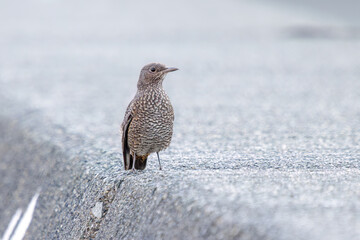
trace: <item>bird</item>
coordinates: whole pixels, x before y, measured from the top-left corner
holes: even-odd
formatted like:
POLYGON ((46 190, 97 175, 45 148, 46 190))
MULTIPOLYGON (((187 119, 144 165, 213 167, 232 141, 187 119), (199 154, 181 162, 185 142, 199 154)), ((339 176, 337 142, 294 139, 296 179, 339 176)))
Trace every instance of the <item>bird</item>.
POLYGON ((166 149, 170 144, 173 132, 174 112, 173 107, 168 96, 163 88, 162 84, 165 77, 169 72, 177 71, 179 68, 172 67, 168 67, 163 64, 157 63, 151 63, 144 66, 141 70, 137 85, 137 91, 133 99, 128 106, 121 126, 122 138, 122 146, 124 165, 124 170, 145 170, 148 156, 156 151, 159 164, 159 169, 162 170, 159 154, 159 152, 166 149))

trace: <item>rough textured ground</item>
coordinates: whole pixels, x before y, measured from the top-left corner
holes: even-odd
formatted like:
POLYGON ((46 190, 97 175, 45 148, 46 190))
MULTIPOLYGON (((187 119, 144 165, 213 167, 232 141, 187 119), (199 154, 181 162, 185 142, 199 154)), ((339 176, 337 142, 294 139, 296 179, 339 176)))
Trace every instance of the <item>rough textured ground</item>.
POLYGON ((161 0, 149 2, 81 1, 76 3, 69 1, 33 1, 20 4, 13 1, 1 1, 0 8, 0 202, 0 236, 18 207, 24 208, 40 186, 41 194, 26 239, 284 239, 360 239, 360 57, 360 24, 327 12, 297 10, 290 5, 237 1, 181 1, 169 3, 161 0), (161 154, 164 171, 159 171, 156 156, 151 156, 148 168, 143 172, 131 173, 123 172, 119 129, 126 106, 135 93, 137 77, 142 66, 154 60, 182 69, 167 76, 164 86, 173 103, 176 115, 173 141, 170 148, 161 154), (97 218, 93 208, 102 202, 102 218, 97 218))

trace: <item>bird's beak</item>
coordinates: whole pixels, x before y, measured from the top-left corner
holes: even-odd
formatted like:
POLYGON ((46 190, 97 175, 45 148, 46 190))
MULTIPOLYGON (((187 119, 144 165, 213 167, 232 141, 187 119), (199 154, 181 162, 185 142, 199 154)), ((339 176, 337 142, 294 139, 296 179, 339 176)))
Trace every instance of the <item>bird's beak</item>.
POLYGON ((165 73, 172 72, 178 70, 178 68, 170 67, 168 67, 164 70, 162 71, 165 73))

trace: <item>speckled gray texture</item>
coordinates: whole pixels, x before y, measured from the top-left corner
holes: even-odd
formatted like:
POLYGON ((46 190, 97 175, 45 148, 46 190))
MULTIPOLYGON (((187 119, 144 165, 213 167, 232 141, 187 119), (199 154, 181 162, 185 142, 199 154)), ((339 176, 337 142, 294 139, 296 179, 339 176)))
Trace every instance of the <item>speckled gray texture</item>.
POLYGON ((300 11, 288 6, 274 5, 264 2, 220 1, 177 1, 170 4, 164 1, 140 2, 92 1, 62 2, 29 1, 21 4, 5 0, 0 3, 0 27, 0 233, 1 235, 18 207, 24 208, 40 186, 41 193, 26 239, 312 239, 357 240, 360 235, 360 60, 359 25, 328 14, 300 11), (119 130, 125 108, 135 93, 139 70, 144 64, 155 61, 178 67, 180 71, 167 77, 163 85, 175 109, 174 135, 170 148, 162 154, 163 171, 158 170, 156 156, 150 156, 148 168, 143 172, 132 173, 122 171, 121 141, 119 130), (103 202, 103 217, 99 220, 90 212, 97 202, 103 202))

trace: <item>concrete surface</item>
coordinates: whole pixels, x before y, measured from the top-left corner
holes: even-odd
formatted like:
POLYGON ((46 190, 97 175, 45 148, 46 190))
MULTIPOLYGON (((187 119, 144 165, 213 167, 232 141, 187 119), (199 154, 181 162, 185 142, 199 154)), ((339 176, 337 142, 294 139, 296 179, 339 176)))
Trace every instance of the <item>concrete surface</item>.
POLYGON ((268 2, 222 1, 180 1, 170 3, 158 0, 149 2, 83 1, 26 1, 1 1, 0 7, 0 236, 4 232, 17 208, 26 206, 39 187, 41 191, 33 219, 25 239, 338 239, 360 239, 360 61, 359 24, 328 14, 300 11, 291 5, 272 4, 268 2), (138 74, 143 65, 154 60, 182 70, 168 76, 164 84, 174 106, 176 116, 173 141, 169 149, 161 154, 164 171, 158 171, 156 156, 151 156, 147 171, 134 173, 123 172, 119 129, 126 106, 135 93, 138 74), (98 209, 102 202, 102 218, 98 218, 98 209))

